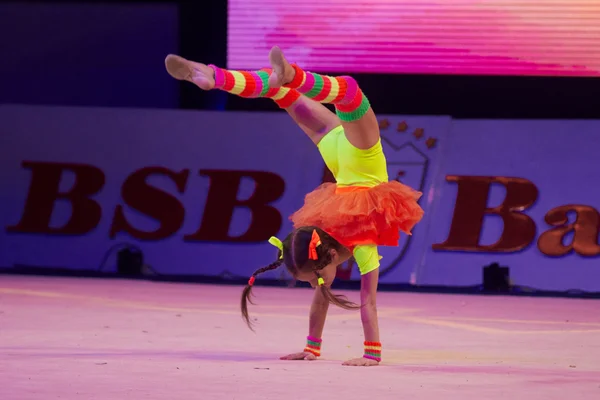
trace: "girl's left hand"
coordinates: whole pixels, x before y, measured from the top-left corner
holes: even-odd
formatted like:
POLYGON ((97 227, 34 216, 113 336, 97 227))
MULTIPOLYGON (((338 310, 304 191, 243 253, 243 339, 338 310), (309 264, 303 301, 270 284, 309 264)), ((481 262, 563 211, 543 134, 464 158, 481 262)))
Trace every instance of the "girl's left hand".
POLYGON ((362 357, 360 358, 355 358, 344 362, 343 365, 346 366, 375 366, 380 365, 378 361, 362 357))

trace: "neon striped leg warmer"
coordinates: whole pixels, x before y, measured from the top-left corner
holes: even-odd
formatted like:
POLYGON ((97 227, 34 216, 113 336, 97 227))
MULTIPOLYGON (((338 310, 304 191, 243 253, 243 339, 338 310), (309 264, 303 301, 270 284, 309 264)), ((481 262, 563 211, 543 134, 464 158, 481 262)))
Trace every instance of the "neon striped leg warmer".
POLYGON ((349 76, 345 76, 333 77, 305 71, 296 65, 292 64, 296 72, 292 81, 284 86, 293 89, 314 100, 323 103, 335 104, 337 114, 342 121, 349 122, 360 120, 366 114, 370 107, 369 101, 363 93, 355 79, 349 76))
POLYGON ((214 65, 208 65, 215 71, 215 88, 241 97, 250 98, 257 98, 261 97, 273 99, 279 107, 284 109, 290 107, 301 95, 298 91, 286 87, 276 88, 270 88, 268 85, 268 80, 271 70, 267 69, 256 71, 239 71, 222 69, 214 65))
POLYGON ((380 342, 373 342, 365 341, 364 344, 364 353, 363 357, 366 358, 374 360, 378 362, 382 361, 381 360, 381 356, 382 346, 380 342))
POLYGON ((311 353, 317 357, 321 356, 321 351, 322 339, 313 337, 311 336, 307 336, 307 343, 305 347, 304 352, 308 352, 311 353))

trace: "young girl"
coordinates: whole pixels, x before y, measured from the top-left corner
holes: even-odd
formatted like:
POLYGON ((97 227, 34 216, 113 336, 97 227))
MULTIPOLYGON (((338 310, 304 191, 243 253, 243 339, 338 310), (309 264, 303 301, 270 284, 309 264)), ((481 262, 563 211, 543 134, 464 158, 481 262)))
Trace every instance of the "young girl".
POLYGON ((279 48, 274 46, 269 55, 272 68, 258 71, 230 71, 211 65, 196 63, 171 54, 165 60, 168 72, 177 79, 188 81, 205 90, 216 88, 244 97, 265 97, 273 99, 281 108, 285 109, 317 146, 326 164, 336 178, 336 183, 325 183, 306 196, 304 206, 290 217, 295 229, 282 241, 273 237, 268 241, 279 249, 277 261, 254 272, 243 292, 241 303, 242 315, 251 329, 247 306, 255 277, 264 272, 275 269, 284 264, 295 279, 308 282, 316 288, 310 312, 307 342, 304 351, 283 357, 287 360, 313 360, 320 356, 321 339, 329 303, 348 309, 360 309, 365 341, 363 356, 347 361, 343 365, 364 366, 378 365, 381 360, 381 347, 376 306, 376 296, 380 266, 377 246, 398 246, 400 231, 410 235, 413 227, 423 217, 423 211, 417 202, 422 194, 396 181, 388 181, 386 161, 382 148, 377 120, 368 100, 352 77, 347 76, 331 77, 308 72, 288 62, 279 48), (360 307, 343 296, 335 295, 330 290, 338 265, 348 260, 352 255, 355 259, 361 274, 360 307), (335 114, 320 103, 335 104, 335 114))

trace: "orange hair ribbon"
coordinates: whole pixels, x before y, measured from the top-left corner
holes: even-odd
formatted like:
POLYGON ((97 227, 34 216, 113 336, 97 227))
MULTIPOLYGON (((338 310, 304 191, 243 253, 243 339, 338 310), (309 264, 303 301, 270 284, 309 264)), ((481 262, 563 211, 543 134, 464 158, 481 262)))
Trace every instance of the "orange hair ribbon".
POLYGON ((318 260, 317 247, 321 246, 321 240, 319 235, 316 230, 313 230, 311 239, 309 245, 308 252, 309 250, 309 259, 312 260, 318 260))

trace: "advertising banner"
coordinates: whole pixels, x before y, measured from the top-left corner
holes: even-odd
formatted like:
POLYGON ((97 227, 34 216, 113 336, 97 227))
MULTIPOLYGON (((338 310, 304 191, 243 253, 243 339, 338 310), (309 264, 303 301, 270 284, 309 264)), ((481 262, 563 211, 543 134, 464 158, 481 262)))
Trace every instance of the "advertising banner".
MULTIPOLYGON (((145 262, 159 275, 179 276, 188 275, 242 278, 275 260, 276 250, 266 242, 272 234, 282 239, 293 229, 287 217, 302 205, 304 196, 324 181, 333 180, 314 145, 285 113, 200 112, 165 110, 13 106, 0 106, 3 133, 0 139, 0 264, 1 268, 20 266, 115 272, 115 249, 130 245, 142 251, 145 262)), ((600 181, 596 152, 600 121, 525 121, 453 120, 447 117, 382 116, 378 118, 390 176, 424 193, 420 202, 426 213, 410 237, 402 236, 399 247, 381 247, 381 282, 450 286, 481 285, 483 267, 495 262, 509 267, 513 283, 543 290, 567 291, 571 290, 600 291, 600 247, 598 243, 600 190, 594 183, 600 181)), ((359 280, 353 260, 338 267, 338 279, 359 280)), ((281 278, 284 271, 273 271, 266 277, 281 278)))
MULTIPOLYGON (((120 243, 131 243, 142 250, 145 260, 159 275, 204 275, 228 277, 244 277, 274 260, 277 251, 266 242, 272 234, 284 238, 292 229, 287 217, 302 205, 304 196, 327 178, 323 161, 314 145, 285 113, 240 113, 50 107, 0 106, 4 133, 0 139, 1 157, 0 265, 7 268, 16 265, 95 271, 114 271, 114 256, 103 262, 106 252, 120 243)), ((400 179, 424 192, 431 191, 431 176, 435 168, 436 141, 448 130, 449 119, 444 117, 422 118, 382 117, 382 130, 392 179, 400 179)), ((382 268, 387 281, 408 281, 414 265, 421 260, 425 238, 422 233, 425 222, 398 248, 382 248, 382 268)), ((340 278, 358 277, 341 266, 340 278)), ((270 277, 282 276, 279 270, 270 277)))

